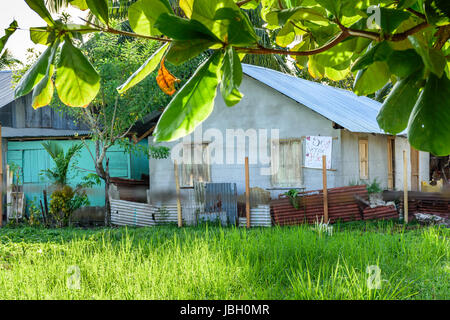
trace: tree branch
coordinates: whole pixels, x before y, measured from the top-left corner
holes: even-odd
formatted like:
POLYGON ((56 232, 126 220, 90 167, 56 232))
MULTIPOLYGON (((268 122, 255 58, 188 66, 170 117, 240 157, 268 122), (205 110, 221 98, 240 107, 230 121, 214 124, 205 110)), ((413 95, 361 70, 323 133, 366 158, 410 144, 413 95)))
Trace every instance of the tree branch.
POLYGON ((253 0, 244 0, 239 2, 238 2, 235 4, 239 7, 240 7, 252 1, 253 0))
POLYGON ((275 49, 265 48, 265 47, 257 49, 243 48, 236 48, 236 51, 245 53, 254 54, 277 54, 284 55, 301 56, 305 56, 314 55, 328 50, 335 46, 350 36, 349 32, 343 31, 336 37, 331 41, 323 46, 319 48, 307 51, 290 51, 275 49))
POLYGON ((82 20, 88 24, 91 25, 104 32, 132 37, 138 38, 142 38, 152 40, 163 42, 170 42, 173 40, 166 38, 156 37, 143 35, 131 32, 123 31, 108 27, 105 28, 94 23, 79 17, 82 20))

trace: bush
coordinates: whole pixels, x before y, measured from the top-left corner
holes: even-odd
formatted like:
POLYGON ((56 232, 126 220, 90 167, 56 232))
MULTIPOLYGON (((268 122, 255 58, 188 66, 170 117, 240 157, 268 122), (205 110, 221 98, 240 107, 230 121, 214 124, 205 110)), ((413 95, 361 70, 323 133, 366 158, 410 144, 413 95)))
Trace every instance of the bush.
POLYGON ((69 186, 66 185, 52 193, 51 198, 49 212, 51 216, 55 221, 57 226, 62 227, 67 226, 74 211, 83 206, 89 205, 89 201, 87 196, 85 192, 78 189, 74 190, 69 186))

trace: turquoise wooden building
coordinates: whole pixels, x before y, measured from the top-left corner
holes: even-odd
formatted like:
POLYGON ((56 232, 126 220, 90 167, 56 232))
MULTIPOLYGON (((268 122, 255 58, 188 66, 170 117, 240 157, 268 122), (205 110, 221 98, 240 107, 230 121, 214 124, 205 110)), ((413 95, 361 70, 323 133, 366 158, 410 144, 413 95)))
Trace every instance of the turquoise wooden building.
MULTIPOLYGON (((42 142, 53 140, 57 141, 66 151, 73 143, 80 143, 80 138, 89 136, 86 126, 76 124, 70 117, 58 113, 50 107, 46 107, 35 110, 31 107, 31 94, 17 99, 14 98, 13 89, 11 85, 12 71, 0 71, 0 122, 2 126, 2 142, 3 170, 6 174, 6 165, 14 163, 21 167, 21 178, 26 198, 28 203, 35 198, 40 201, 44 188, 49 188, 49 181, 41 175, 42 170, 54 167, 53 161, 42 146, 42 142)), ((114 146, 108 153, 111 177, 117 177, 133 179, 141 179, 142 174, 148 175, 149 171, 148 156, 144 153, 127 153, 120 146, 114 146)), ((84 175, 94 172, 94 162, 86 148, 83 148, 78 159, 77 170, 73 170, 69 173, 71 184, 74 186, 82 181, 81 179, 84 175)), ((87 191, 92 206, 104 206, 104 186, 100 185, 87 191)), ((138 143, 144 147, 148 145, 147 138, 138 143)), ((94 144, 89 140, 86 141, 94 153, 94 144)), ((5 186, 6 178, 5 173, 3 182, 5 186)))
MULTIPOLYGON (((23 187, 27 202, 35 198, 40 199, 42 195, 42 191, 49 188, 50 183, 46 177, 41 174, 43 170, 54 168, 54 162, 42 146, 42 142, 47 141, 48 137, 40 137, 44 140, 30 140, 14 138, 10 137, 7 142, 6 162, 10 165, 14 163, 21 167, 21 176, 23 187)), ((148 175, 149 166, 148 158, 145 154, 139 153, 131 153, 124 151, 120 146, 114 146, 107 154, 109 161, 110 173, 111 177, 117 177, 131 179, 141 179, 143 174, 148 175)), ((76 167, 71 169, 69 173, 69 181, 73 187, 82 182, 82 177, 95 171, 94 162, 85 146, 76 159, 76 167)), ((91 206, 104 206, 104 184, 87 190, 91 206)), ((80 140, 68 139, 55 141, 66 150, 74 143, 80 143, 80 140)), ((94 143, 88 140, 86 142, 90 149, 94 151, 94 143)), ((144 146, 148 143, 144 141, 139 143, 144 146)))

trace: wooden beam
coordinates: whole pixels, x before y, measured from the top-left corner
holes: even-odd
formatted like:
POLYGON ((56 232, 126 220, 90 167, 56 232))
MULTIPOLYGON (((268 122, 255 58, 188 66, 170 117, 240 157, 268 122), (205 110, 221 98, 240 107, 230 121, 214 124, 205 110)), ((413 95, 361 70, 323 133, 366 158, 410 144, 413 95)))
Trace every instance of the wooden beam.
POLYGON ((176 160, 174 160, 174 164, 175 182, 176 187, 177 205, 178 225, 178 227, 182 227, 182 211, 180 197, 180 188, 179 181, 178 168, 178 164, 176 160))
POLYGON ((408 183, 407 178, 408 180, 407 167, 407 155, 406 150, 403 150, 403 166, 404 192, 404 220, 407 225, 408 221, 409 206, 408 202, 408 183))
POLYGON ((251 224, 250 223, 250 190, 249 171, 249 160, 247 156, 245 159, 245 179, 246 189, 245 193, 246 199, 246 227, 249 228, 250 228, 251 224))
POLYGON ((154 126, 148 130, 142 135, 134 141, 135 144, 139 143, 141 141, 145 138, 149 136, 149 135, 153 133, 153 132, 156 127, 156 125, 154 126))
POLYGON ((327 164, 326 155, 324 155, 322 156, 323 164, 323 195, 324 215, 324 223, 328 223, 329 219, 328 218, 328 199, 327 180, 327 164))

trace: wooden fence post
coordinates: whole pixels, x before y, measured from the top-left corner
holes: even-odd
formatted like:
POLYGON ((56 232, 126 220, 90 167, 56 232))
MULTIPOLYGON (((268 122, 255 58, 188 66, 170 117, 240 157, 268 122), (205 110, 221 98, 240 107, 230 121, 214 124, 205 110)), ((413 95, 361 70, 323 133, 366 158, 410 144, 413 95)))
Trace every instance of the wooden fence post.
POLYGON ((178 165, 176 160, 174 160, 174 164, 175 180, 176 188, 177 204, 178 222, 178 227, 182 227, 182 211, 180 197, 180 189, 179 180, 178 169, 178 165))
POLYGON ((249 160, 247 156, 245 159, 245 176, 246 192, 245 190, 246 198, 246 227, 249 228, 250 228, 251 224, 250 223, 250 191, 249 172, 249 160))
POLYGON ((328 199, 327 180, 327 164, 326 155, 324 155, 322 156, 323 164, 323 196, 324 216, 324 223, 328 223, 328 199))
POLYGON ((408 213, 409 209, 408 196, 408 183, 407 164, 407 155, 406 150, 403 150, 403 168, 404 192, 404 220, 407 225, 408 221, 408 213))

